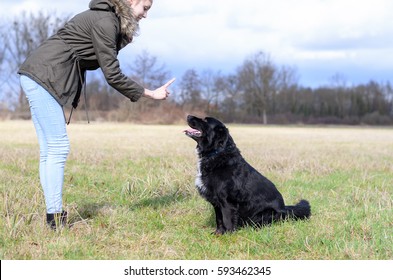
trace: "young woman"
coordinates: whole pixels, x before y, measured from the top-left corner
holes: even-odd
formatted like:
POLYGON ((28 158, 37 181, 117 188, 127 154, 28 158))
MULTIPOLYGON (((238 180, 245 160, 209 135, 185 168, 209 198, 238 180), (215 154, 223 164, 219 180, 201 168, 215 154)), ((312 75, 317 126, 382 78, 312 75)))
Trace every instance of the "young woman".
POLYGON ((64 105, 70 100, 74 109, 78 104, 85 81, 85 71, 101 68, 108 84, 133 102, 137 101, 142 96, 159 100, 167 99, 169 93, 168 88, 174 79, 159 88, 152 90, 146 89, 122 73, 117 56, 119 51, 131 42, 138 29, 138 22, 146 16, 152 5, 153 0, 92 0, 89 5, 90 9, 75 16, 61 29, 30 54, 19 70, 21 85, 29 102, 32 118, 38 138, 40 149, 40 181, 44 192, 47 214, 47 224, 53 229, 66 223, 67 214, 62 207, 62 194, 65 163, 70 149, 63 109, 64 105))

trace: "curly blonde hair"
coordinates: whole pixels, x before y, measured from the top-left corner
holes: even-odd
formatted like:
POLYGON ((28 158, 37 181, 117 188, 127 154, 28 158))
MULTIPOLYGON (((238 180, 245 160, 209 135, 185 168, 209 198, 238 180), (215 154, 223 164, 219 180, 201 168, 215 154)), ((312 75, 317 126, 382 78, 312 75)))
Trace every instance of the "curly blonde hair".
POLYGON ((130 41, 133 37, 138 35, 139 27, 138 21, 134 18, 131 6, 127 0, 110 0, 114 6, 115 8, 115 12, 119 18, 120 19, 120 23, 121 33, 125 36, 126 36, 130 41))

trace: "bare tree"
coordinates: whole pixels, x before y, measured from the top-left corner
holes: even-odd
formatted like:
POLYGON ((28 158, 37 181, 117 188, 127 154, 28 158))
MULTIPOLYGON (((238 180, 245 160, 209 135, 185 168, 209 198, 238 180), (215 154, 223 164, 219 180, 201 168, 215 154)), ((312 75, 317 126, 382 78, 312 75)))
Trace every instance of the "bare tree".
POLYGON ((5 59, 6 43, 6 34, 3 29, 4 29, 4 25, 2 23, 0 26, 0 73, 1 73, 4 66, 3 63, 5 59))
MULTIPOLYGON (((131 77, 145 87, 153 89, 159 87, 165 83, 166 81, 170 79, 170 71, 166 69, 166 65, 164 63, 160 64, 156 56, 150 55, 148 51, 144 50, 141 54, 137 56, 131 65, 128 66, 131 71, 131 77)), ((131 105, 127 104, 126 106, 130 106, 135 107, 137 112, 145 112, 153 107, 157 107, 161 106, 160 102, 155 101, 146 99, 144 102, 137 102, 131 105)))
POLYGON ((17 99, 16 104, 16 109, 25 110, 27 106, 27 102, 22 91, 18 85, 18 82, 16 73, 19 67, 30 53, 35 49, 65 23, 67 19, 59 17, 54 13, 48 13, 40 12, 37 14, 23 12, 13 20, 6 23, 6 27, 2 31, 2 35, 1 36, 4 41, 5 50, 4 57, 7 63, 2 72, 3 78, 5 78, 12 92, 10 92, 12 98, 17 99))
POLYGON ((262 119, 264 124, 267 124, 267 112, 270 105, 274 104, 277 85, 277 68, 272 62, 269 56, 262 52, 258 52, 258 53, 245 61, 238 71, 238 75, 241 87, 243 88, 244 93, 245 109, 250 115, 259 119, 262 119))
POLYGON ((215 84, 217 93, 218 91, 222 100, 220 103, 220 111, 224 120, 228 122, 240 121, 243 116, 239 109, 242 103, 241 98, 242 93, 239 84, 239 78, 235 75, 230 75, 226 76, 222 76, 217 79, 215 84))
POLYGON ((296 106, 297 98, 296 92, 298 91, 298 82, 299 78, 297 73, 296 68, 287 66, 282 66, 278 72, 277 95, 277 101, 273 110, 273 114, 279 113, 283 114, 288 113, 293 111, 296 106))
POLYGON ((214 72, 210 69, 202 71, 200 78, 201 86, 201 97, 204 102, 206 107, 205 112, 208 115, 215 114, 218 110, 218 106, 220 99, 220 95, 222 92, 221 84, 222 76, 219 72, 214 72))
POLYGON ((146 49, 141 54, 137 56, 133 62, 133 64, 129 66, 131 70, 131 74, 133 78, 145 86, 145 87, 156 88, 160 86, 166 82, 170 77, 170 72, 166 69, 166 65, 164 63, 160 64, 156 56, 152 56, 146 49))
POLYGON ((180 82, 181 91, 180 100, 181 105, 190 109, 193 110, 198 107, 199 107, 202 102, 202 95, 201 80, 198 73, 195 69, 188 69, 184 74, 180 82))
MULTIPOLYGON (((2 108, 6 107, 6 101, 5 103, 6 97, 6 92, 5 86, 7 82, 7 75, 5 75, 6 67, 6 58, 5 60, 6 54, 6 48, 7 38, 6 36, 4 20, 0 23, 0 90, 0 103, 2 108)), ((4 110, 3 108, 2 111, 4 110)))

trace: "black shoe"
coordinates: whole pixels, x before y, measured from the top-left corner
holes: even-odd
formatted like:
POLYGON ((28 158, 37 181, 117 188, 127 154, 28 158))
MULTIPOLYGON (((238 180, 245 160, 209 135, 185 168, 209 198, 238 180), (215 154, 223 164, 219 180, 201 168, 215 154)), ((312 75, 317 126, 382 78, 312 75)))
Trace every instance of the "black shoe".
POLYGON ((63 227, 66 225, 67 221, 67 217, 68 213, 66 211, 62 211, 61 213, 50 214, 46 214, 47 221, 47 225, 53 230, 55 230, 58 228, 63 227))

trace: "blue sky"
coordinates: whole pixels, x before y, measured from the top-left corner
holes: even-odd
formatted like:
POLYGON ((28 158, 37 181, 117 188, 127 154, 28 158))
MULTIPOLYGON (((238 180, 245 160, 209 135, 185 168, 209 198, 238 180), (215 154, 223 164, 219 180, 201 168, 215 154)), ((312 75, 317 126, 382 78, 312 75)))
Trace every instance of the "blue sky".
MULTIPOLYGON (((328 84, 333 76, 338 74, 344 78, 349 85, 354 84, 365 83, 372 79, 378 82, 393 81, 393 1, 386 0, 243 0, 155 0, 147 18, 141 21, 141 34, 121 54, 120 59, 123 64, 131 63, 137 54, 145 50, 158 58, 159 62, 164 63, 174 76, 180 79, 184 71, 192 68, 201 71, 208 69, 225 73, 233 73, 247 57, 261 50, 269 54, 275 64, 295 67, 299 76, 299 83, 305 86, 318 86, 328 84)), ((69 0, 65 1, 49 0, 1 0, 2 6, 0 16, 7 17, 19 14, 22 10, 31 11, 46 10, 50 12, 54 11, 59 15, 72 15, 87 9, 89 0, 69 0)))

